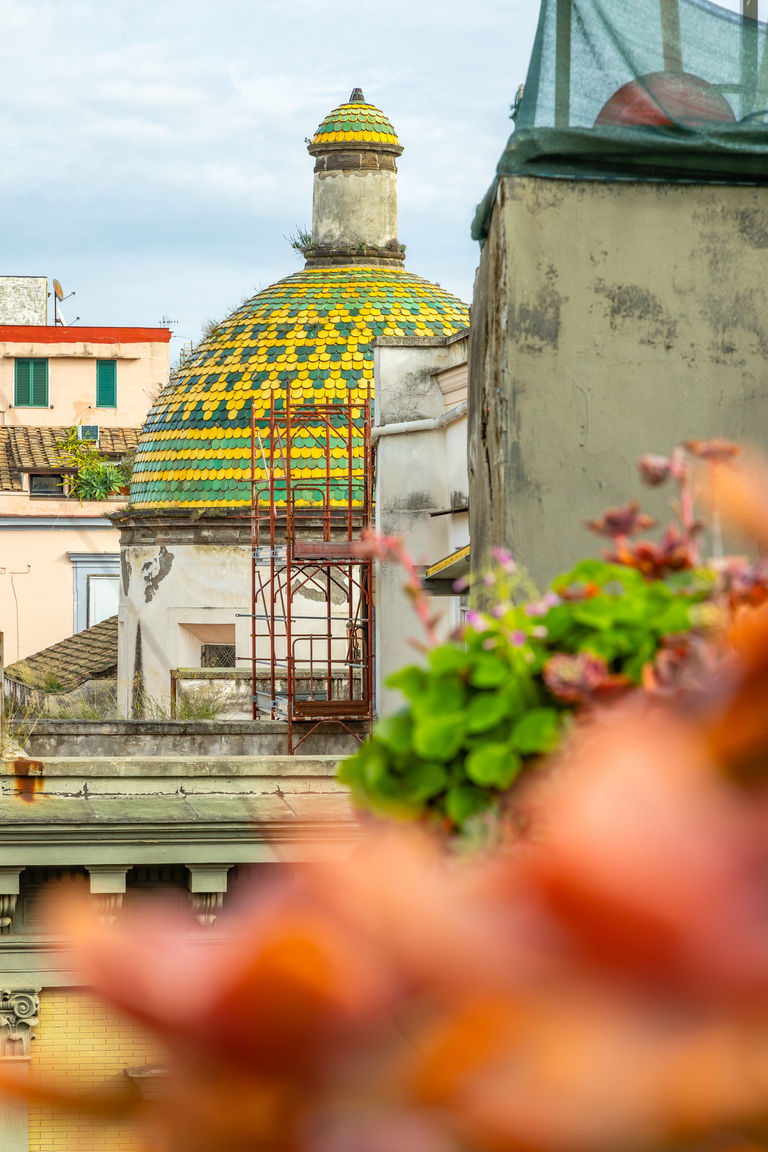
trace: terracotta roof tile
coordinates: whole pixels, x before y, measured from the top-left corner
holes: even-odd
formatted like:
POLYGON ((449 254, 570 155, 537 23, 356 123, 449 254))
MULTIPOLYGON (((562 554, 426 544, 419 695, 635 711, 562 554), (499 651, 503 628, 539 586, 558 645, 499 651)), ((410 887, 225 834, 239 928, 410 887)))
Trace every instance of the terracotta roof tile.
MULTIPOLYGON (((69 427, 42 427, 13 426, 0 428, 0 491, 20 491, 23 487, 20 473, 42 469, 65 470, 59 454, 60 448, 70 431, 69 427)), ((118 459, 138 446, 139 429, 135 428, 100 428, 98 451, 103 456, 118 459)))
POLYGON ((34 688, 51 690, 52 684, 61 685, 61 691, 70 691, 92 679, 99 679, 116 675, 118 626, 116 615, 5 668, 5 676, 34 688))
POLYGON ((3 427, 0 430, 0 491, 22 491, 22 484, 21 477, 14 463, 11 451, 11 428, 3 427))

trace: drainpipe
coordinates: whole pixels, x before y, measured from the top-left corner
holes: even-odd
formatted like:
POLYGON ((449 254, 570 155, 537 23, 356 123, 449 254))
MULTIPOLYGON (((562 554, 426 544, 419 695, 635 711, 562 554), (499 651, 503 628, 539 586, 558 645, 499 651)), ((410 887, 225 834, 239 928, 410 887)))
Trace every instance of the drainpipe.
POLYGON ((383 437, 435 430, 448 426, 467 414, 468 410, 468 401, 463 401, 454 408, 436 417, 390 424, 374 427, 372 431, 372 441, 376 442, 383 437))

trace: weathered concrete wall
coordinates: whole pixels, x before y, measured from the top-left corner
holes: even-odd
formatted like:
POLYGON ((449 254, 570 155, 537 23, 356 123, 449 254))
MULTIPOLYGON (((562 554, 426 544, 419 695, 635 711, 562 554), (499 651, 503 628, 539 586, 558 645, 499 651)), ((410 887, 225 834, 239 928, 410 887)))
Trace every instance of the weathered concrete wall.
POLYGON ((397 242, 398 229, 397 212, 397 177, 395 171, 375 170, 333 170, 314 173, 312 236, 314 243, 324 246, 368 245, 382 247, 397 242))
POLYGON ((347 855, 361 834, 347 794, 335 780, 339 755, 256 756, 185 756, 170 748, 168 755, 46 757, 0 761, 0 893, 14 893, 18 899, 4 904, 7 921, 0 939, 0 982, 3 987, 71 987, 75 982, 66 950, 40 946, 41 919, 34 906, 42 883, 79 877, 89 883, 91 895, 107 916, 119 916, 125 898, 130 906, 134 888, 142 888, 142 873, 155 873, 155 884, 170 882, 180 890, 186 888, 197 920, 208 925, 226 903, 230 877, 244 867, 241 879, 254 875, 253 867, 298 861, 314 861, 347 855))
MULTIPOLYGON (((35 719, 19 730, 19 737, 28 756, 36 759, 50 757, 79 757, 85 760, 95 757, 150 756, 216 757, 265 756, 288 756, 286 723, 266 719, 254 721, 188 720, 183 721, 155 720, 90 721, 86 720, 35 719)), ((339 756, 354 752, 357 746, 356 739, 339 725, 329 724, 319 728, 308 737, 302 748, 308 755, 339 756)), ((308 731, 311 723, 296 724, 294 730, 298 738, 308 731)), ((364 738, 367 726, 351 723, 350 728, 364 738)))
POLYGON ((0 276, 0 324, 39 325, 47 325, 47 278, 43 276, 0 276))
MULTIPOLYGON (((200 667, 202 642, 235 642, 237 668, 250 668, 251 644, 251 546, 238 543, 210 544, 179 542, 158 535, 154 541, 127 543, 121 550, 121 580, 118 630, 118 708, 122 715, 136 715, 136 694, 139 683, 148 705, 145 714, 169 714, 170 669, 200 667)), ((301 595, 294 594, 294 613, 302 622, 302 632, 313 633, 312 617, 318 620, 317 632, 325 632, 325 600, 308 582, 301 595)), ((332 631, 342 642, 346 640, 346 600, 342 597, 332 631)), ((261 627, 257 655, 263 669, 270 656, 265 626, 261 627)), ((296 643, 294 648, 298 664, 302 665, 307 647, 296 643)), ((278 649, 285 635, 276 630, 278 649)), ((265 610, 260 600, 257 611, 265 610)))
POLYGON ((635 464, 644 452, 666 452, 683 439, 718 435, 768 446, 766 355, 768 351, 768 188, 589 182, 506 177, 502 182, 476 280, 471 330, 469 459, 473 563, 480 564, 490 545, 507 545, 542 583, 597 547, 582 523, 608 506, 641 496, 650 510, 665 518, 667 494, 640 493, 635 464))
POLYGON ((279 860, 281 841, 289 859, 313 859, 310 845, 322 840, 348 841, 355 833, 355 819, 347 792, 334 780, 340 756, 300 755, 293 756, 187 757, 172 753, 168 755, 82 758, 50 757, 33 760, 0 761, 0 868, 128 866, 170 864, 208 866, 279 860))
POLYGON ((72 715, 84 708, 99 710, 103 713, 115 710, 116 681, 115 677, 89 680, 69 692, 53 692, 31 687, 23 682, 6 675, 3 683, 5 699, 13 714, 18 715, 48 715, 55 716, 65 714, 72 715))
MULTIPOLYGON (((426 340, 379 341, 375 350, 375 384, 377 400, 377 428, 383 431, 376 444, 376 530, 384 534, 400 536, 418 564, 425 567, 443 558, 456 547, 454 517, 430 515, 464 501, 467 488, 466 417, 449 425, 421 431, 402 430, 393 435, 386 434, 387 427, 405 422, 435 419, 449 412, 440 385, 440 373, 466 362, 468 343, 464 336, 439 342, 426 340)), ((406 663, 418 660, 418 653, 409 643, 410 639, 423 640, 423 628, 403 590, 404 573, 393 564, 378 564, 376 578, 376 655, 377 711, 382 715, 402 705, 402 695, 384 685, 388 676, 406 663)), ((457 622, 457 604, 449 597, 435 607, 442 611, 441 630, 446 635, 457 622)))
POLYGON ((141 675, 143 692, 160 707, 168 707, 170 688, 170 669, 185 666, 199 666, 201 642, 192 629, 200 626, 235 625, 237 653, 244 656, 248 650, 246 633, 250 621, 244 618, 250 611, 250 569, 247 549, 237 546, 170 544, 137 544, 123 548, 121 554, 122 577, 119 617, 118 666, 118 707, 123 714, 131 715, 137 674, 141 675))

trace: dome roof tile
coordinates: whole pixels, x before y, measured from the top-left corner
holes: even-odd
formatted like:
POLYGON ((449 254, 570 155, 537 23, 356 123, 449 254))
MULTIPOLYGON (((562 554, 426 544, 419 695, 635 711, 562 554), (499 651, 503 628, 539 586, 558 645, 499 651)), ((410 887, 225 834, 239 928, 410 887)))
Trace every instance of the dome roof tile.
POLYGON ((386 147, 400 148, 395 130, 388 118, 373 105, 363 102, 348 102, 339 106, 327 115, 317 129, 311 141, 310 148, 320 145, 347 145, 356 143, 377 144, 386 147))
MULTIPOLYGON (((282 412, 286 393, 300 403, 363 402, 373 384, 373 338, 411 333, 446 336, 468 326, 466 305, 439 287, 398 267, 354 266, 308 268, 275 284, 243 304, 204 341, 177 372, 150 411, 140 437, 131 488, 131 504, 138 509, 246 506, 250 504, 250 415, 252 399, 266 452, 270 405, 282 412), (237 339, 244 337, 247 353, 237 339)), ((256 480, 267 480, 260 461, 256 480)))

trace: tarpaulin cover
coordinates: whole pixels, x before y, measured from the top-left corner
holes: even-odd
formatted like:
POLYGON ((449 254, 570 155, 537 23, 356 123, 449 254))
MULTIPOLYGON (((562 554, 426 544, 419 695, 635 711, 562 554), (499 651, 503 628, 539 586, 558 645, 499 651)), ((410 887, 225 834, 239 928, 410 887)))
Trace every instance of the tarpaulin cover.
MULTIPOLYGON (((553 178, 768 183, 768 42, 766 25, 701 0, 542 0, 538 29, 515 128, 497 168, 498 175, 536 175, 553 178)), ((495 194, 495 181, 474 217, 473 236, 481 240, 486 236, 495 194)))

